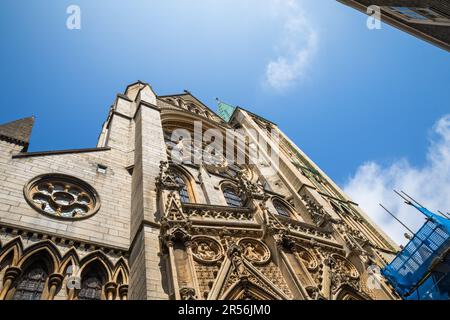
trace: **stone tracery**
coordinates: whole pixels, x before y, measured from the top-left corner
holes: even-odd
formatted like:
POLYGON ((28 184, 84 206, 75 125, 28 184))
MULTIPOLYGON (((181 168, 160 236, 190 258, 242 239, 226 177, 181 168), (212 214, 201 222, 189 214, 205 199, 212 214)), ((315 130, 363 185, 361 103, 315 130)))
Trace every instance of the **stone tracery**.
POLYGON ((60 248, 47 239, 25 247, 21 237, 16 237, 3 246, 0 256, 0 266, 12 253, 14 258, 10 260, 4 270, 0 270, 0 277, 3 272, 3 285, 0 290, 0 299, 29 300, 42 300, 65 299, 71 300, 80 299, 95 299, 110 300, 115 299, 126 300, 128 293, 127 287, 128 275, 128 266, 124 259, 120 259, 114 264, 105 254, 100 251, 91 252, 80 259, 74 248, 62 254, 60 248), (121 279, 117 277, 113 278, 113 274, 122 274, 121 279), (82 290, 73 290, 70 284, 82 290), (69 281, 72 276, 74 282, 69 281), (110 283, 109 287, 104 285, 110 283), (6 251, 2 250, 9 247, 6 251))
POLYGON ((24 194, 29 204, 38 211, 54 217, 69 219, 76 219, 89 217, 97 212, 100 206, 100 200, 96 191, 86 183, 74 177, 60 174, 46 174, 34 178, 24 187, 24 194))
MULTIPOLYGON (((23 234, 17 230, 15 235, 24 240, 4 241, 5 226, 0 233, 0 276, 3 280, 0 290, 0 299, 27 295, 26 290, 15 290, 15 281, 21 277, 36 288, 30 295, 44 299, 126 299, 128 295, 129 271, 125 256, 131 255, 130 262, 146 281, 164 285, 157 298, 186 299, 332 299, 367 298, 359 271, 365 267, 369 258, 378 259, 377 250, 373 245, 373 230, 360 231, 368 226, 355 210, 335 212, 329 201, 340 201, 350 208, 352 204, 342 198, 330 184, 286 138, 282 137, 281 147, 288 161, 282 162, 277 176, 271 180, 257 176, 262 171, 259 165, 236 165, 204 144, 199 147, 184 139, 169 136, 178 126, 192 132, 193 122, 200 117, 209 126, 223 131, 227 128, 248 129, 262 129, 265 138, 271 139, 270 130, 281 134, 274 124, 240 110, 235 115, 240 118, 234 123, 225 123, 188 93, 173 97, 157 98, 148 103, 133 102, 133 94, 129 93, 126 98, 118 97, 121 102, 120 110, 111 110, 110 118, 120 111, 121 120, 131 121, 120 125, 134 134, 125 138, 123 149, 130 150, 129 143, 135 139, 135 148, 154 148, 126 156, 126 171, 133 191, 131 204, 132 222, 119 219, 113 222, 131 229, 134 238, 121 244, 120 260, 107 250, 91 243, 79 243, 72 239, 59 239, 54 235, 36 234, 36 229, 23 234), (268 198, 277 199, 286 207, 268 209, 268 198), (46 265, 36 260, 24 263, 24 257, 34 259, 38 254, 51 262, 46 265), (81 288, 76 290, 68 289, 66 283, 79 279, 81 288), (224 197, 223 187, 233 185, 233 194, 229 193, 224 197), (143 109, 126 113, 125 105, 143 109), (140 249, 145 251, 145 263, 140 260, 140 249), (40 247, 28 247, 31 242, 39 242, 40 247), (137 129, 148 132, 151 136, 140 135, 137 129), (158 177, 156 172, 158 161, 162 161, 158 177), (160 267, 162 271, 157 274, 147 275, 160 267), (139 125, 132 127, 137 118, 139 125), (259 124, 253 127, 252 119, 259 124), (155 136, 161 137, 153 144, 155 136), (27 272, 30 265, 34 272, 27 272)), ((77 179, 63 178, 57 181, 40 181, 26 190, 29 202, 37 211, 51 216, 72 219, 92 216, 100 202, 95 190, 77 179)), ((139 84, 134 94, 145 100, 142 93, 146 86, 139 84)), ((109 122, 104 129, 102 146, 107 146, 109 122)), ((99 215, 85 223, 105 221, 104 216, 99 215)), ((269 167, 270 159, 261 159, 261 167, 269 167)), ((150 297, 145 289, 134 297, 150 297)), ((245 146, 258 144, 249 138, 245 146)), ((118 209, 119 213, 130 209, 125 206, 118 209)), ((125 169, 116 165, 116 173, 125 169)), ((114 207, 105 201, 108 210, 114 207)), ((105 240, 114 238, 105 233, 105 240)), ((71 227, 71 221, 62 221, 71 227)), ((100 184, 96 187, 103 192, 100 184)))

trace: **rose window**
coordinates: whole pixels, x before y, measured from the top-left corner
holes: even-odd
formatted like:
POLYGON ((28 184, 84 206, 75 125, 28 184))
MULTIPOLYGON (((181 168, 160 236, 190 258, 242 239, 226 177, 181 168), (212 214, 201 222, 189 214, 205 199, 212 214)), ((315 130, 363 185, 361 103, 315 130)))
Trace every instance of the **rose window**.
POLYGON ((35 178, 29 182, 24 191, 26 199, 33 208, 42 213, 55 217, 71 219, 77 219, 89 217, 97 212, 100 206, 99 197, 95 190, 88 184, 76 178, 70 176, 59 174, 47 174, 35 178))

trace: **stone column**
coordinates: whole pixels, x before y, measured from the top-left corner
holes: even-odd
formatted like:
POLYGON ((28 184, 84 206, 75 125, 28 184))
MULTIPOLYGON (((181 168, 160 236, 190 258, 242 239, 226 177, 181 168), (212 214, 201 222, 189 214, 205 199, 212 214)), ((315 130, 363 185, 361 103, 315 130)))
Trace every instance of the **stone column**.
POLYGON ((196 272, 195 267, 193 256, 192 247, 192 242, 188 240, 185 244, 188 257, 188 263, 191 274, 193 284, 195 292, 196 296, 197 294, 197 299, 200 299, 200 290, 196 272))
POLYGON ((128 300, 128 285, 127 284, 123 284, 118 287, 119 296, 120 300, 128 300))
POLYGON ((56 273, 52 274, 51 274, 48 279, 48 289, 49 291, 48 300, 53 300, 56 294, 56 293, 61 286, 62 282, 63 282, 64 276, 60 274, 56 273))
POLYGON ((0 293, 0 300, 4 300, 12 285, 16 279, 20 276, 21 272, 22 272, 20 268, 14 267, 10 267, 5 271, 4 278, 4 282, 3 287, 0 293))
POLYGON ((170 267, 171 271, 172 287, 174 291, 173 293, 174 293, 175 300, 181 300, 179 289, 177 272, 176 268, 174 252, 174 244, 172 241, 168 241, 167 244, 169 255, 170 267))
POLYGON ((114 300, 115 298, 116 293, 117 289, 117 284, 114 282, 107 282, 104 287, 106 299, 109 300, 114 300))

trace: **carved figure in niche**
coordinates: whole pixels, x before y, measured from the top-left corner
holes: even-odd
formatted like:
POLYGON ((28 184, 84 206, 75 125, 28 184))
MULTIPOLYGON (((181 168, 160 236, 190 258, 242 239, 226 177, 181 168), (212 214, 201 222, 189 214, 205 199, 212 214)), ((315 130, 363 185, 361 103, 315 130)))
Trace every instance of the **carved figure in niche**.
POLYGON ((267 247, 262 243, 258 241, 249 239, 246 239, 238 243, 242 246, 243 250, 243 256, 248 260, 252 262, 259 263, 263 263, 267 262, 270 257, 270 253, 267 247))
POLYGON ((200 262, 205 263, 212 263, 216 262, 221 258, 223 253, 221 245, 215 240, 211 238, 205 237, 198 237, 193 239, 192 252, 195 259, 200 262))
POLYGON ((244 191, 250 198, 261 199, 266 199, 267 197, 264 191, 264 187, 259 180, 257 176, 256 179, 258 180, 254 182, 249 179, 252 179, 252 174, 248 171, 249 169, 245 170, 243 170, 238 172, 238 178, 240 182, 240 186, 244 191))
POLYGON ((248 274, 248 273, 244 264, 241 257, 239 255, 235 254, 232 257, 232 262, 237 272, 240 277, 247 276, 248 274))
POLYGON ((359 291, 360 287, 359 280, 360 275, 355 266, 345 258, 337 254, 333 254, 328 258, 328 262, 331 268, 330 273, 330 277, 332 285, 332 290, 333 292, 337 291, 340 286, 347 284, 359 291))
POLYGON ((195 289, 187 287, 184 287, 180 289, 180 295, 182 300, 196 300, 195 297, 195 289))
POLYGON ((295 250, 295 255, 296 255, 298 259, 300 259, 307 268, 309 271, 313 271, 317 269, 318 265, 318 262, 314 255, 304 249, 300 248, 297 248, 297 250, 295 250))
POLYGON ((197 255, 201 258, 205 260, 213 260, 216 258, 217 254, 210 246, 209 244, 205 242, 200 242, 197 249, 197 255))
POLYGON ((250 243, 245 247, 244 253, 245 257, 250 260, 261 261, 263 257, 262 256, 256 249, 254 245, 250 243))

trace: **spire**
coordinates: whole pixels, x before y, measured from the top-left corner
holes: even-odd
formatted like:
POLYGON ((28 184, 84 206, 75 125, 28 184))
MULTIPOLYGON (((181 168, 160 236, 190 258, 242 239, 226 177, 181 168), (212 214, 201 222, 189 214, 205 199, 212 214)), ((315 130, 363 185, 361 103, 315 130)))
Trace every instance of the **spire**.
POLYGON ((4 140, 24 146, 26 150, 28 146, 31 133, 34 123, 34 116, 30 117, 24 118, 10 122, 0 125, 0 140, 4 140))

